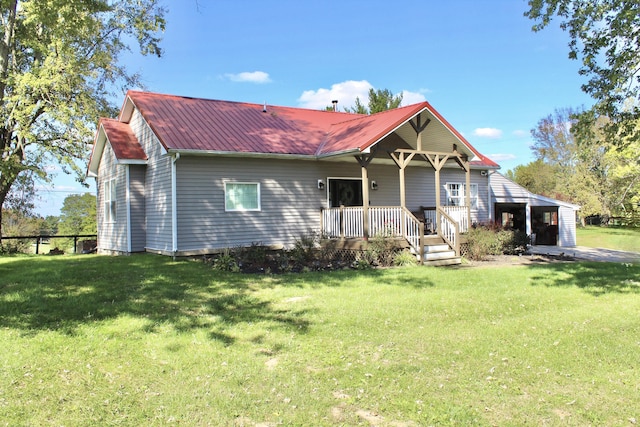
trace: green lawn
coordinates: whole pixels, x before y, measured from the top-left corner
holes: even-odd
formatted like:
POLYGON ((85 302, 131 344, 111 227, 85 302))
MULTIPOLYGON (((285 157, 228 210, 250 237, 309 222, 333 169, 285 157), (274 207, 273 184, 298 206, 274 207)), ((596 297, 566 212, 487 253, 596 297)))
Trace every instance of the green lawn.
POLYGON ((640 265, 596 263, 568 263, 498 268, 414 268, 272 276, 221 274, 197 261, 177 261, 153 255, 118 257, 88 256, 0 257, 0 425, 129 426, 311 426, 538 425, 633 425, 640 419, 640 265))
POLYGON ((591 226, 577 228, 577 245, 591 247, 596 247, 635 252, 640 252, 640 228, 607 227, 591 226))

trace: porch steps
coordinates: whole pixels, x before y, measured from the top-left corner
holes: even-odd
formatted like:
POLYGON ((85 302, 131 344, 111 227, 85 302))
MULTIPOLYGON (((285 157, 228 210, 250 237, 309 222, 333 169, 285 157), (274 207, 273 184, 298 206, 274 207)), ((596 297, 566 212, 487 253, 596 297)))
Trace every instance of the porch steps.
POLYGON ((461 257, 457 257, 454 250, 451 249, 448 244, 443 241, 439 236, 425 236, 424 261, 423 265, 432 266, 444 266, 461 264, 461 257))

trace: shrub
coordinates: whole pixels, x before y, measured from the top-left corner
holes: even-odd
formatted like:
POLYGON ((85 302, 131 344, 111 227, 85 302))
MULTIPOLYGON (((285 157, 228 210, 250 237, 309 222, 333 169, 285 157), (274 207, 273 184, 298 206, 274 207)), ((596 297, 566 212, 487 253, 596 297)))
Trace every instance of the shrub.
POLYGON ((310 231, 295 239, 293 248, 289 252, 291 258, 295 263, 302 264, 309 262, 315 258, 319 242, 319 238, 318 234, 310 231))
POLYGON ((495 233, 487 228, 483 227, 475 227, 470 229, 467 235, 468 249, 468 255, 471 260, 482 260, 491 254, 493 247, 495 247, 496 243, 495 233))
POLYGON ((469 258, 473 260, 482 260, 490 255, 513 254, 520 254, 526 251, 527 246, 530 242, 530 238, 526 233, 515 230, 507 230, 491 225, 487 226, 477 226, 469 230, 467 235, 469 248, 468 253, 469 258))
POLYGON ((408 250, 405 250, 398 252, 394 255, 393 260, 393 265, 398 266, 409 266, 416 265, 418 261, 415 255, 408 250))
POLYGON ((237 272, 241 270, 238 264, 236 255, 230 249, 226 248, 213 262, 213 269, 217 271, 237 272))
POLYGON ((397 250, 396 242, 391 231, 389 230, 378 233, 369 239, 367 247, 365 251, 365 258, 369 260, 371 264, 376 264, 384 266, 389 266, 393 265, 394 257, 397 250))

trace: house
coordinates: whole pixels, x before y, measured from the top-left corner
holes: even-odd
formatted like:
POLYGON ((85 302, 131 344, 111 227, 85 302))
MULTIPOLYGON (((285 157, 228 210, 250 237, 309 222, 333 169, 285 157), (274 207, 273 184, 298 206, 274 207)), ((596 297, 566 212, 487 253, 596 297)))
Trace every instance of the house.
POLYGON ((576 216, 579 206, 569 203, 534 194, 495 171, 489 174, 490 186, 490 203, 494 203, 495 221, 502 225, 523 231, 530 235, 533 244, 542 245, 549 245, 567 247, 576 246, 576 216))
MULTIPOLYGON (((432 249, 424 236, 432 232, 441 237, 439 244, 459 257, 461 235, 471 224, 491 221, 497 197, 490 187, 490 177, 500 166, 478 152, 427 101, 371 115, 365 115, 193 98, 129 90, 117 119, 100 119, 87 174, 97 179, 99 253, 128 253, 144 251, 177 256, 205 254, 258 242, 264 245, 288 247, 311 229, 337 241, 360 240, 384 231, 404 240, 424 260, 432 249)), ((510 203, 501 197, 500 203, 510 203)))

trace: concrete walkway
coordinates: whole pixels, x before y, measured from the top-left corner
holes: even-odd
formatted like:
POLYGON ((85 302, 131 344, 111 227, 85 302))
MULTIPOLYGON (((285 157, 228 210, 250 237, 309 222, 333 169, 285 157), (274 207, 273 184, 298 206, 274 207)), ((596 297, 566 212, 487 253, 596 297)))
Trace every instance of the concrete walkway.
POLYGON ((616 250, 600 248, 593 248, 580 246, 570 247, 547 246, 537 245, 529 247, 529 252, 533 254, 548 255, 558 256, 563 255, 582 260, 592 261, 613 262, 627 262, 640 263, 640 253, 620 251, 616 250))

